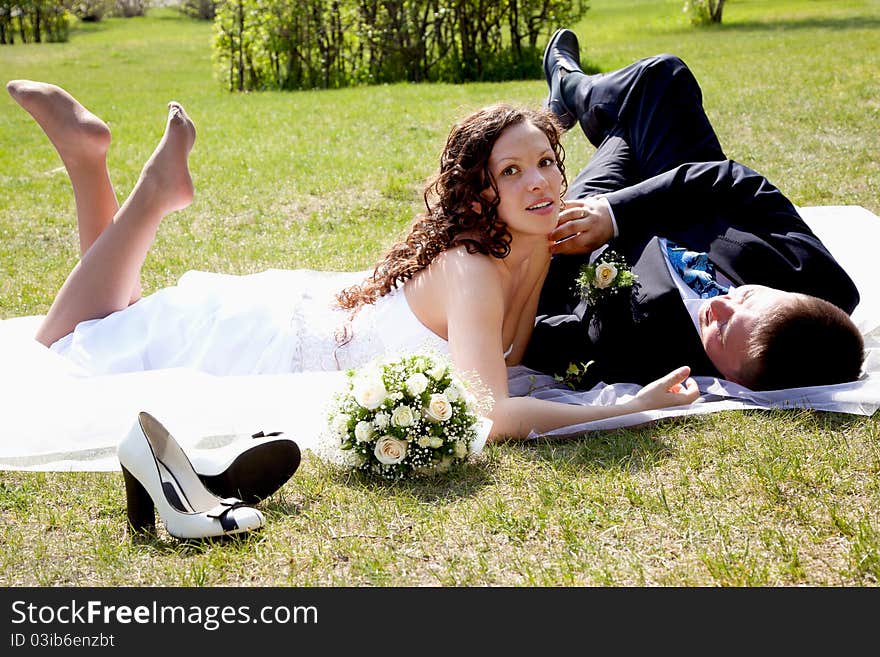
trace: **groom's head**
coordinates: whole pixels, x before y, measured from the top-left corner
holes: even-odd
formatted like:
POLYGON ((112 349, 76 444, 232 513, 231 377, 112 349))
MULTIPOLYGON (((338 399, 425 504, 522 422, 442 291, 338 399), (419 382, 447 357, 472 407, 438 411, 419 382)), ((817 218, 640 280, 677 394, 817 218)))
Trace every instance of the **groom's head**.
POLYGON ((864 355, 864 347, 861 334, 847 313, 827 301, 814 297, 757 285, 743 285, 724 295, 707 300, 700 309, 699 316, 701 339, 707 355, 724 378, 739 383, 755 391, 841 383, 855 380, 859 376, 864 355))

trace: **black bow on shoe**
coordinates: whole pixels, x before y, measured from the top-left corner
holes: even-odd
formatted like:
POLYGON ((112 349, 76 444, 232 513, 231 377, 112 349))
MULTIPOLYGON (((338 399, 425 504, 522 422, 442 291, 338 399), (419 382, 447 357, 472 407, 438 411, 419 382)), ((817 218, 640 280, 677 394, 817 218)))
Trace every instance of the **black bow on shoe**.
POLYGON ((222 499, 218 505, 206 512, 207 517, 218 519, 224 531, 228 531, 239 528, 234 518, 227 515, 233 510, 240 507, 247 506, 242 500, 232 497, 222 499))
POLYGON ((261 430, 256 433, 252 434, 252 438, 256 439, 257 438, 281 436, 284 433, 281 431, 274 431, 269 433, 265 433, 261 430))

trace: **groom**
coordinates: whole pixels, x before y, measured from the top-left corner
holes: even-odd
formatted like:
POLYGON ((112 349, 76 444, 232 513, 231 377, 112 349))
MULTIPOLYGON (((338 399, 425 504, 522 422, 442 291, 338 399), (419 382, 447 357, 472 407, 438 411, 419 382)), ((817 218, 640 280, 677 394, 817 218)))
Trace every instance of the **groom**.
POLYGON ((848 315, 860 301, 855 285, 800 217, 791 202, 764 177, 743 165, 727 159, 703 109, 700 87, 685 63, 671 55, 654 56, 607 74, 587 75, 580 69, 578 40, 573 32, 561 28, 553 35, 544 53, 544 68, 550 90, 547 103, 566 130, 578 123, 597 151, 569 188, 568 205, 554 234, 554 256, 541 294, 536 325, 523 364, 548 373, 563 373, 569 364, 592 361, 578 387, 592 387, 597 381, 647 383, 682 365, 690 365, 693 375, 720 377, 756 390, 831 384, 855 380, 859 376, 863 355, 862 337, 848 315), (606 244, 625 259, 638 279, 632 289, 591 310, 580 298, 573 282, 593 251, 606 244), (695 292, 685 281, 703 281, 695 292))

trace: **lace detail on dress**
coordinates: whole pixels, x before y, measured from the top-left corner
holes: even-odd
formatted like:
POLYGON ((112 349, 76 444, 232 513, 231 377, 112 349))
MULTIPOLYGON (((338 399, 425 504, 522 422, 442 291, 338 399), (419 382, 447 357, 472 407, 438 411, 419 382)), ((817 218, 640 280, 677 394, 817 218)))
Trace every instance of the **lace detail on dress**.
POLYGON ((296 345, 291 365, 294 371, 330 370, 356 368, 381 355, 430 348, 448 354, 447 342, 431 332, 413 315, 402 289, 395 290, 379 299, 373 304, 367 304, 351 317, 351 312, 335 306, 335 294, 342 288, 337 285, 330 289, 325 289, 317 293, 305 293, 295 308, 291 321, 296 345), (347 331, 348 341, 341 344, 337 338, 341 330, 347 331))

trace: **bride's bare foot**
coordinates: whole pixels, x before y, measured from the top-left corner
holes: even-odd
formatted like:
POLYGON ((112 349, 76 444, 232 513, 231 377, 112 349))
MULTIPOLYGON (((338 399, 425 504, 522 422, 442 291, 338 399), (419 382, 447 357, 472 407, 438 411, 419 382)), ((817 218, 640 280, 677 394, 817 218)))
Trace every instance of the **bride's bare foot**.
POLYGON ((188 156, 194 144, 196 133, 194 124, 179 103, 173 101, 168 104, 169 109, 165 132, 161 140, 143 169, 137 186, 151 191, 162 212, 166 214, 186 207, 192 202, 194 191, 191 177, 188 166, 188 156))
POLYGON ((103 121, 87 109, 62 88, 52 84, 27 80, 12 80, 5 85, 13 99, 32 116, 44 131, 68 168, 82 161, 96 158, 105 158, 111 139, 110 129, 103 121))

